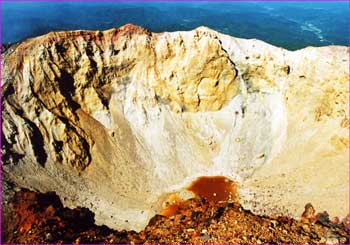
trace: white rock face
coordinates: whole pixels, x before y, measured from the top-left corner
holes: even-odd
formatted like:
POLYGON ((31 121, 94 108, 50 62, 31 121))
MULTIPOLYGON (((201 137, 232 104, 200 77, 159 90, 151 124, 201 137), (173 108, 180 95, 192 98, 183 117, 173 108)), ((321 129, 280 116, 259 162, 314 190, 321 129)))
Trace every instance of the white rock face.
POLYGON ((21 186, 42 191, 55 191, 68 207, 85 206, 95 212, 97 223, 106 225, 112 228, 141 230, 155 214, 161 210, 162 202, 172 193, 180 192, 197 177, 223 175, 239 183, 240 200, 244 207, 261 214, 289 214, 299 217, 305 204, 311 202, 318 211, 327 210, 331 216, 344 216, 349 213, 348 139, 348 70, 349 64, 347 48, 336 46, 305 49, 293 52, 275 47, 258 40, 245 40, 223 35, 204 27, 189 32, 151 33, 139 27, 128 25, 100 33, 83 31, 54 33, 25 41, 4 55, 3 76, 3 156, 5 178, 21 186))

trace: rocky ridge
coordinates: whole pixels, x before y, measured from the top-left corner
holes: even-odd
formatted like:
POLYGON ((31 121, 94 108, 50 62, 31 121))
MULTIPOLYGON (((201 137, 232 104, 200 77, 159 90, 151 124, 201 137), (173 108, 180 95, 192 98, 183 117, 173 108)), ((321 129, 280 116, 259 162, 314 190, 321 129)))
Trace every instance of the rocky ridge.
POLYGON ((303 244, 307 243, 316 244, 349 244, 349 233, 350 215, 342 221, 336 220, 330 221, 327 213, 316 214, 311 204, 307 204, 301 222, 285 216, 269 217, 255 215, 241 207, 237 202, 221 202, 217 203, 198 197, 184 201, 179 207, 176 213, 169 216, 157 215, 151 219, 148 225, 141 232, 129 231, 117 231, 104 226, 98 226, 94 224, 94 215, 88 208, 78 208, 72 209, 64 208, 58 196, 53 193, 38 193, 22 189, 16 193, 10 204, 12 212, 11 221, 7 223, 2 232, 3 243, 17 243, 24 244, 28 243, 75 244, 95 244, 99 243, 108 244, 160 244, 179 243, 183 244, 193 243, 197 244, 210 243, 215 244, 228 243, 233 244, 296 243, 303 244))
POLYGON ((348 106, 349 53, 347 47, 333 46, 316 48, 312 47, 292 52, 275 47, 258 40, 245 40, 224 35, 204 27, 187 32, 153 33, 135 25, 126 25, 119 28, 103 31, 82 31, 54 32, 40 37, 29 39, 10 48, 3 54, 2 75, 2 143, 4 179, 20 186, 44 192, 55 191, 67 207, 85 206, 95 213, 96 222, 113 228, 141 230, 155 214, 159 212, 170 194, 175 193, 184 198, 191 196, 184 188, 199 176, 221 175, 237 181, 241 205, 259 214, 281 214, 300 215, 306 203, 310 202, 319 210, 327 210, 331 216, 345 217, 349 213, 348 138, 349 123, 348 106))

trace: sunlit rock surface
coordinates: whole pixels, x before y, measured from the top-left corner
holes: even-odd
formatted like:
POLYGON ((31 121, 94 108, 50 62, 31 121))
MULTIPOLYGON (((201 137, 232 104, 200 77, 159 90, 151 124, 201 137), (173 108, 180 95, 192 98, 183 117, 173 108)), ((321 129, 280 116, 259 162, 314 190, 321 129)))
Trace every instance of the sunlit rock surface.
POLYGON ((10 48, 3 54, 2 75, 2 142, 3 178, 20 186, 42 191, 55 191, 68 207, 84 206, 95 212, 97 223, 118 229, 142 229, 155 214, 160 212, 167 197, 174 193, 186 198, 191 194, 184 190, 198 176, 223 175, 237 182, 241 205, 259 214, 289 214, 300 217, 306 203, 311 202, 317 210, 327 210, 331 216, 344 217, 349 211, 348 131, 349 127, 348 103, 349 55, 347 47, 333 46, 317 48, 307 48, 293 52, 275 47, 258 40, 245 40, 224 35, 202 26, 190 32, 153 33, 134 25, 126 25, 120 28, 103 31, 80 31, 56 32, 27 40, 10 48))

